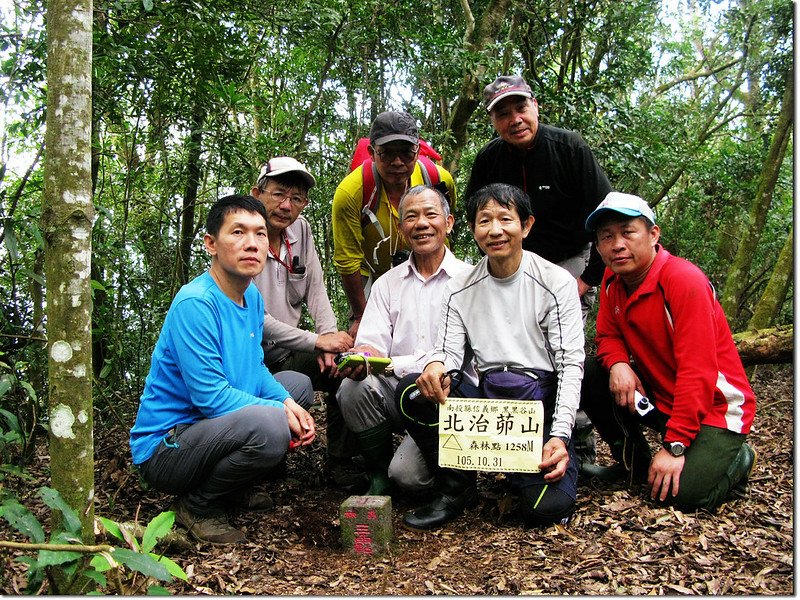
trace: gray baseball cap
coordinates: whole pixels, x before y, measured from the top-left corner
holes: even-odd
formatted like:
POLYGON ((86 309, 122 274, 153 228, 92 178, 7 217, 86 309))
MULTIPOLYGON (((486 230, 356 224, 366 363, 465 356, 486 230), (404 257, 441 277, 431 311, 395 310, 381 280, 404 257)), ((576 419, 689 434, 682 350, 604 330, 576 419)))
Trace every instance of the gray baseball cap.
POLYGON ((409 114, 405 112, 387 111, 379 114, 372 124, 369 135, 370 142, 373 147, 378 146, 394 141, 406 141, 414 145, 419 144, 419 135, 417 125, 415 119, 409 114))
POLYGON ((500 76, 493 82, 485 87, 483 92, 486 111, 491 111, 494 106, 502 99, 513 95, 521 96, 532 99, 534 95, 530 87, 521 76, 500 76))

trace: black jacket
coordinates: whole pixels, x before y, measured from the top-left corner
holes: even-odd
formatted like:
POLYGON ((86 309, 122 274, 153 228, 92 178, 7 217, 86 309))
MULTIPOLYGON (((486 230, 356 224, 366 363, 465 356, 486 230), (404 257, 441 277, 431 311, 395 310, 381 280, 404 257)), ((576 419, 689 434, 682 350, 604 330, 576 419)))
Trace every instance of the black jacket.
MULTIPOLYGON (((465 198, 469 197, 480 188, 490 183, 507 183, 521 188, 530 195, 535 221, 532 230, 523 243, 523 247, 556 264, 580 253, 593 238, 585 231, 584 224, 587 217, 612 189, 610 182, 588 146, 579 134, 540 123, 532 146, 524 152, 520 152, 499 137, 488 143, 478 154, 473 164, 465 198)), ((593 244, 590 261, 581 277, 588 285, 599 285, 605 268, 593 244)))

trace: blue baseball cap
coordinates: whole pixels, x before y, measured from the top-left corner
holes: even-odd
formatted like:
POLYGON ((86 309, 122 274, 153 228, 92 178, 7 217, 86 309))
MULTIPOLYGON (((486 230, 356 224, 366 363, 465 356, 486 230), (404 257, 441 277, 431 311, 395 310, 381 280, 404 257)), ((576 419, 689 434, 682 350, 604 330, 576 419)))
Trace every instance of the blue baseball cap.
POLYGON ((618 192, 610 192, 597 207, 588 217, 585 222, 585 229, 589 232, 594 232, 596 228, 598 219, 605 214, 609 212, 614 212, 631 217, 645 217, 655 224, 656 222, 654 211, 641 197, 629 194, 618 192))

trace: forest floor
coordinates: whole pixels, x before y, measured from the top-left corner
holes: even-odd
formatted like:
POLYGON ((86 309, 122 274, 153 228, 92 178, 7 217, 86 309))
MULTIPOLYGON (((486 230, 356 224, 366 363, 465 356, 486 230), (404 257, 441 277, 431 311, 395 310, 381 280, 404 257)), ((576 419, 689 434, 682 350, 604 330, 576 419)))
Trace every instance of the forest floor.
MULTIPOLYGON (((487 594, 654 595, 710 594, 753 595, 794 595, 793 465, 794 441, 793 371, 791 366, 761 367, 751 376, 758 400, 757 418, 749 440, 759 454, 747 499, 727 502, 715 513, 686 513, 657 506, 645 498, 641 489, 617 485, 580 483, 577 511, 569 524, 541 530, 525 528, 514 506, 514 499, 506 495, 501 475, 480 474, 480 504, 450 525, 436 532, 416 533, 402 528, 402 514, 417 504, 413 498, 393 497, 394 542, 384 556, 356 555, 343 550, 338 525, 338 508, 348 494, 325 484, 320 471, 325 452, 322 441, 289 456, 287 476, 271 485, 276 508, 268 513, 239 513, 233 522, 247 532, 248 542, 231 548, 194 544, 165 552, 189 574, 188 582, 175 580, 166 586, 172 594, 345 595, 479 595, 487 594)), ((131 469, 126 430, 96 427, 96 514, 120 521, 147 522, 170 505, 169 496, 141 489, 131 469)), ((38 485, 47 485, 47 448, 42 445, 30 470, 39 481, 19 483, 19 500, 47 522, 47 511, 33 494, 38 485)), ((22 553, 1 551, 0 594, 21 594, 25 587, 24 566, 13 559, 22 553)), ((25 541, 1 522, 0 538, 25 541)), ((608 462, 607 447, 600 445, 598 462, 608 462)), ((323 407, 311 409, 320 424, 324 423, 323 407)))

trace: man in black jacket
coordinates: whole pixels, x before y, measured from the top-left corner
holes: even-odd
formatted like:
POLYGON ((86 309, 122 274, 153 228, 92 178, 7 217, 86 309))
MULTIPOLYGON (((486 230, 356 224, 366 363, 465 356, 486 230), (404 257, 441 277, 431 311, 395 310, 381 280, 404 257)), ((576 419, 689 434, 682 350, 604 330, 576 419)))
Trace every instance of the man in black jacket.
MULTIPOLYGON (((523 247, 564 268, 576 278, 582 305, 584 324, 595 297, 594 287, 600 284, 605 267, 583 225, 588 216, 612 189, 609 180, 580 134, 540 123, 538 103, 529 85, 519 76, 501 76, 484 88, 484 105, 498 136, 481 149, 473 164, 465 195, 467 199, 480 188, 491 183, 505 183, 517 186, 529 195, 536 220, 530 233, 525 239, 523 247)), ((582 463, 594 462, 594 437, 588 419, 581 410, 577 417, 574 437, 582 463)))

